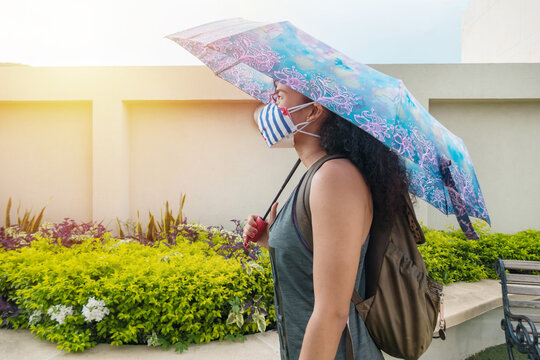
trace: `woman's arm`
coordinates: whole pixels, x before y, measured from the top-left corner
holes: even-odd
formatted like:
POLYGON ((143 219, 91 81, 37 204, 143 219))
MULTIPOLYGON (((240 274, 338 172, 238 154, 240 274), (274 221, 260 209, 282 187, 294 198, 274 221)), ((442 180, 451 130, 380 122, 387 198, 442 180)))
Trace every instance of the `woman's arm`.
POLYGON ((351 299, 355 283, 361 250, 370 228, 373 214, 371 194, 363 177, 356 167, 348 159, 336 159, 325 163, 313 177, 310 194, 310 205, 312 217, 314 254, 313 261, 313 276, 315 301, 313 312, 306 329, 300 356, 301 360, 323 359, 327 360, 335 358, 340 339, 348 319, 351 299))

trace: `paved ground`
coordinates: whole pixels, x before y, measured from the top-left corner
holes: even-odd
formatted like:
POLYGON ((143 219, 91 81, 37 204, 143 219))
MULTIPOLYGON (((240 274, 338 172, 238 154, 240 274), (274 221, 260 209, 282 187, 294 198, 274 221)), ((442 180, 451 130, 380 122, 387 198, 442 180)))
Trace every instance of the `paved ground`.
POLYGON ((263 334, 248 335, 245 342, 214 342, 207 344, 190 346, 188 350, 180 354, 173 350, 165 351, 155 348, 142 345, 127 345, 119 347, 112 347, 107 344, 101 344, 82 353, 66 353, 56 349, 55 345, 46 341, 41 341, 27 330, 15 330, 0 329, 0 360, 57 360, 64 359, 107 360, 199 360, 207 359, 214 360, 279 360, 279 343, 276 331, 269 331, 263 334))

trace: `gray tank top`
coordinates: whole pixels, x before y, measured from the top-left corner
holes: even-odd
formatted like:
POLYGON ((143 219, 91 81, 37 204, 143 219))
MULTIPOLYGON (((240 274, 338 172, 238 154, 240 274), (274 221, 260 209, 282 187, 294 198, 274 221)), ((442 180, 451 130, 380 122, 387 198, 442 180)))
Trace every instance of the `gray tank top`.
MULTIPOLYGON (((313 254, 301 240, 293 221, 293 212, 295 208, 295 196, 297 187, 283 206, 274 222, 269 229, 269 246, 274 283, 275 307, 282 360, 295 360, 299 358, 301 348, 306 327, 312 313, 314 304, 313 277, 313 254)), ((349 324, 352 338, 355 359, 383 359, 383 356, 372 340, 362 319, 357 314, 351 301, 349 316, 349 324)), ((369 236, 362 248, 355 288, 363 298, 365 291, 365 282, 363 278, 364 261, 365 251, 369 240, 369 236)), ((345 360, 345 341, 346 331, 342 335, 335 359, 345 360)))

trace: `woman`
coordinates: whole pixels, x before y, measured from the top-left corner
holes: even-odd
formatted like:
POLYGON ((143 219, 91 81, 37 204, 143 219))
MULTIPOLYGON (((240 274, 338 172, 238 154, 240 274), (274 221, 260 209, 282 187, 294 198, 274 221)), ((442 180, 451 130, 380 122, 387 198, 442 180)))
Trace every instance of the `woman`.
MULTIPOLYGON (((289 109, 290 118, 297 127, 294 136, 294 146, 303 164, 308 168, 328 155, 340 154, 346 157, 326 161, 313 176, 309 197, 313 238, 313 250, 312 254, 302 243, 295 229, 291 214, 294 210, 291 196, 276 218, 277 203, 273 204, 269 218, 269 226, 258 240, 259 244, 270 249, 275 288, 277 317, 282 359, 345 359, 345 330, 348 323, 352 335, 355 359, 382 359, 382 355, 371 339, 363 322, 356 313, 350 302, 354 287, 362 296, 364 284, 362 277, 363 259, 371 226, 374 220, 392 216, 392 210, 400 204, 400 192, 407 182, 404 168, 397 156, 375 139, 357 127, 297 92, 281 84, 277 84, 274 101, 279 108, 289 109)), ((249 215, 243 233, 245 240, 256 234, 256 215, 249 215)))

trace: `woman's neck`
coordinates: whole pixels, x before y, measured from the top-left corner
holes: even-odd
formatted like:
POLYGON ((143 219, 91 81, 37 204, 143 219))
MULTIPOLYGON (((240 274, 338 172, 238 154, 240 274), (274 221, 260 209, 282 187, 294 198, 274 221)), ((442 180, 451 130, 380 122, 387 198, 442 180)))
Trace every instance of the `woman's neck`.
POLYGON ((304 166, 308 169, 317 161, 323 157, 328 154, 320 147, 320 142, 318 138, 314 138, 314 139, 302 142, 298 144, 295 144, 295 148, 298 155, 300 159, 304 166))

